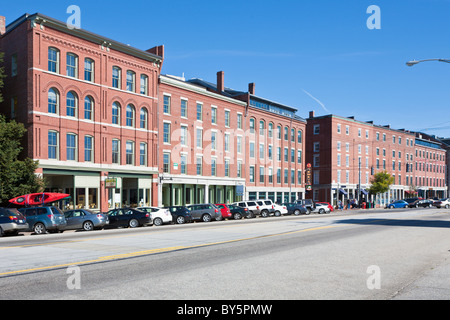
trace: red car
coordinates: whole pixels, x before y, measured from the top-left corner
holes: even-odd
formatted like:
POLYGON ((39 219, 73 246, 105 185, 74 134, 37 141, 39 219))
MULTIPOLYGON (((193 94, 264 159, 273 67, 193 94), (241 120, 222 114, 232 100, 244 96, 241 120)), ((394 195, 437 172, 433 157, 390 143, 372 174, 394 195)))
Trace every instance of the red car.
POLYGON ((226 204, 214 204, 220 209, 222 216, 222 218, 231 218, 232 215, 230 210, 227 206, 226 204))
POLYGON ((330 212, 333 212, 334 210, 333 206, 329 203, 327 202, 316 202, 324 205, 327 205, 330 210, 330 212))

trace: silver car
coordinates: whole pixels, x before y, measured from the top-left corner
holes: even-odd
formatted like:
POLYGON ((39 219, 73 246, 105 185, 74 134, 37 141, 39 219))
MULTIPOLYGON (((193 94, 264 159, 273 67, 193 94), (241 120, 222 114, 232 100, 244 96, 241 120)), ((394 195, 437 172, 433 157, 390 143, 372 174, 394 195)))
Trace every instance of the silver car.
POLYGON ((65 217, 67 222, 67 224, 64 229, 67 230, 72 229, 82 229, 86 231, 90 231, 96 229, 103 229, 109 222, 108 216, 101 213, 96 213, 92 211, 85 209, 76 209, 70 210, 64 212, 65 217))

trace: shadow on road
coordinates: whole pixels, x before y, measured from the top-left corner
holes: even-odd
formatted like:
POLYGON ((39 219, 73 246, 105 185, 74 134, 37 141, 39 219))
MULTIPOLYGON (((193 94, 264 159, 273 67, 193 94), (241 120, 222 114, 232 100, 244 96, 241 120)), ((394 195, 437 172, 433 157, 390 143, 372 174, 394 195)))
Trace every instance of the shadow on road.
POLYGON ((407 219, 346 219, 342 220, 336 221, 336 224, 345 224, 368 225, 376 225, 391 226, 414 227, 419 227, 442 228, 450 228, 450 221, 442 220, 429 220, 407 219))

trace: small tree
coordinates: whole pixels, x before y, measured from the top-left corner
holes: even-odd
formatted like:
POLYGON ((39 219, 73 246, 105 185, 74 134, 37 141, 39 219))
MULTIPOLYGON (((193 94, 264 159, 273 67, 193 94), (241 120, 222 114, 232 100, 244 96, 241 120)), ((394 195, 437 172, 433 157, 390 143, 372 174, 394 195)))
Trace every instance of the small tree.
POLYGON ((31 193, 43 191, 44 187, 43 179, 36 176, 35 171, 38 166, 38 162, 28 158, 19 161, 19 155, 22 150, 21 140, 26 131, 23 124, 15 122, 14 120, 7 122, 4 116, 0 114, 0 205, 8 205, 8 200, 21 195, 31 193))
POLYGON ((394 177, 385 171, 383 171, 375 174, 371 181, 371 187, 369 188, 369 192, 374 195, 375 195, 375 200, 377 195, 377 194, 384 193, 388 191, 389 191, 390 187, 394 182, 394 177))

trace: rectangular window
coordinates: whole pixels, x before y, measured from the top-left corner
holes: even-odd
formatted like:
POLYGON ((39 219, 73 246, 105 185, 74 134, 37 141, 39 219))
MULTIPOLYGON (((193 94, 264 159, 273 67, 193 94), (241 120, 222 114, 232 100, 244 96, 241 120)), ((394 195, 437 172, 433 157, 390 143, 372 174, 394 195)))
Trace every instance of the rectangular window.
POLYGON ((196 106, 197 112, 196 110, 197 117, 196 117, 198 121, 202 121, 203 117, 202 116, 202 109, 203 105, 199 103, 197 103, 197 108, 196 106))
POLYGON ((254 166, 250 166, 249 171, 249 182, 255 183, 253 182, 255 182, 255 168, 254 166))
POLYGON ((243 161, 239 160, 237 162, 237 177, 240 178, 242 177, 242 162, 243 161))
POLYGON ((132 141, 127 141, 126 144, 126 164, 129 165, 134 165, 134 142, 132 141))
POLYGON ((211 132, 211 150, 216 150, 216 136, 217 136, 216 132, 211 132))
POLYGON ((78 160, 77 159, 76 135, 70 133, 66 135, 66 150, 67 160, 74 161, 78 160))
POLYGON ((180 173, 182 174, 186 174, 187 172, 187 156, 184 154, 183 153, 180 157, 180 173))
POLYGON ((136 81, 135 77, 135 73, 132 71, 128 70, 126 76, 126 90, 131 92, 135 92, 135 81, 136 81))
POLYGON ((237 127, 238 129, 242 129, 242 114, 237 114, 237 127))
POLYGON ((58 132, 54 131, 49 131, 48 134, 48 158, 57 160, 59 155, 58 146, 58 132))
POLYGON ((171 97, 166 95, 164 95, 163 102, 163 113, 166 114, 170 114, 171 108, 171 97))
POLYGON ((163 153, 163 172, 166 173, 170 173, 170 153, 163 153))
POLYGON ((94 61, 91 59, 87 58, 85 59, 84 70, 84 80, 91 82, 94 82, 94 61))
POLYGON ((181 126, 180 145, 181 144, 183 146, 187 146, 188 144, 188 130, 187 126, 181 126))
POLYGON ((202 175, 202 157, 197 157, 196 160, 196 174, 198 175, 202 175))
POLYGON ((226 159, 225 160, 225 177, 229 177, 230 175, 230 160, 226 159))
POLYGON ((226 127, 230 127, 230 111, 225 110, 225 125, 226 127))
POLYGON ((69 53, 67 53, 66 57, 67 61, 66 62, 66 66, 67 76, 76 78, 77 76, 77 66, 78 58, 75 54, 69 53))
POLYGON ((148 78, 147 76, 142 74, 140 77, 140 94, 143 95, 148 95, 148 78))
POLYGON ((112 74, 112 87, 115 88, 121 89, 121 69, 118 67, 113 67, 112 74))
POLYGON ((84 151, 84 157, 86 162, 92 162, 93 160, 93 137, 91 136, 85 136, 84 143, 85 150, 84 151))
POLYGON ((59 52, 57 49, 53 48, 49 48, 48 51, 48 71, 52 72, 59 73, 59 52))
POLYGON ((139 158, 140 166, 146 166, 147 164, 147 144, 143 142, 141 142, 140 145, 140 151, 139 158))
POLYGON ((18 72, 17 67, 18 67, 17 60, 17 54, 13 54, 11 57, 11 77, 12 77, 16 76, 18 72))
POLYGON ((217 109, 216 107, 212 107, 211 112, 211 123, 213 124, 217 124, 217 109))
POLYGON ((170 136, 171 124, 169 123, 164 123, 163 126, 163 142, 165 143, 169 143, 170 145, 170 136))
POLYGON ((183 99, 181 101, 181 107, 180 105, 181 113, 181 117, 186 118, 187 118, 187 109, 188 101, 183 99))
POLYGON ((211 160, 211 176, 216 176, 217 171, 215 170, 217 170, 216 165, 216 160, 217 159, 213 158, 211 160))
POLYGON ((197 128, 196 131, 196 144, 197 148, 202 148, 203 138, 203 130, 201 128, 197 128))
POLYGON ((120 140, 115 139, 113 140, 112 141, 112 163, 115 164, 120 164, 120 140))
POLYGON ((264 183, 264 168, 265 167, 261 166, 258 168, 260 169, 259 172, 259 179, 260 183, 264 183))

